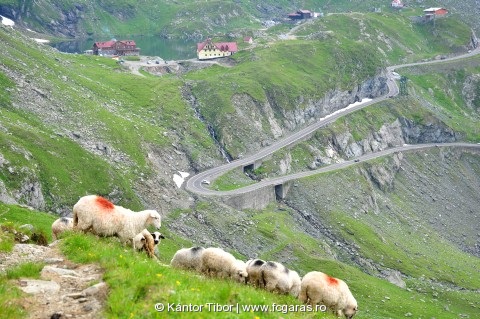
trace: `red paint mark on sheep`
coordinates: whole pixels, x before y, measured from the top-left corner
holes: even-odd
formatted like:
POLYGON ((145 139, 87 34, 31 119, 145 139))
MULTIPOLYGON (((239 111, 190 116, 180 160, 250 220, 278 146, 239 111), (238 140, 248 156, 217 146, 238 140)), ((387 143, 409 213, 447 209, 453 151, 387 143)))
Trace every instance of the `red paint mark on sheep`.
POLYGON ((338 280, 335 278, 331 277, 327 275, 327 278, 326 278, 329 285, 336 285, 338 284, 338 280))
POLYGON ((115 206, 115 205, 106 199, 102 197, 97 197, 96 200, 97 205, 98 205, 103 209, 109 210, 113 210, 115 206))

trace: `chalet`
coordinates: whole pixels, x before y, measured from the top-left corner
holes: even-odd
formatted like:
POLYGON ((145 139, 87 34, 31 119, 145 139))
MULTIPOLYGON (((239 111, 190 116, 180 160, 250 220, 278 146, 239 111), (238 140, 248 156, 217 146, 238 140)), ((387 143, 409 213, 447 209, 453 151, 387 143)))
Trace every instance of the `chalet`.
POLYGON ((237 44, 236 42, 220 42, 214 43, 211 39, 207 39, 206 41, 201 43, 197 43, 197 55, 199 60, 213 59, 217 58, 230 56, 238 51, 237 44))
POLYGON ((437 17, 441 17, 445 16, 448 12, 445 8, 435 7, 437 8, 430 8, 423 10, 424 14, 424 20, 427 21, 433 20, 437 17))
POLYGON ((249 36, 245 37, 244 36, 244 41, 245 43, 252 44, 253 42, 253 38, 249 36))
POLYGON ((293 20, 307 19, 312 18, 314 17, 314 13, 308 10, 298 10, 297 12, 288 14, 288 17, 293 20))
POLYGON ((95 55, 108 56, 112 56, 116 55, 121 56, 125 56, 140 55, 140 48, 136 48, 136 43, 132 40, 124 40, 118 41, 114 39, 104 42, 95 42, 92 49, 95 55))
POLYGON ((399 9, 404 7, 404 5, 401 0, 393 0, 391 3, 391 7, 394 8, 399 9))

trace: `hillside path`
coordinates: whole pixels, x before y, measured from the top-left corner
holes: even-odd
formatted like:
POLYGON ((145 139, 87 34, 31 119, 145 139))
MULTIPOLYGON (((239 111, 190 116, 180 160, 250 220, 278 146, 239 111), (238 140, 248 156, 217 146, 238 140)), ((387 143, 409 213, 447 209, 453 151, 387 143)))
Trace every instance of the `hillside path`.
POLYGON ((58 248, 58 241, 54 241, 49 247, 32 244, 16 244, 10 253, 0 253, 0 273, 9 268, 28 262, 45 264, 38 279, 25 278, 15 279, 11 281, 26 293, 19 303, 29 319, 40 319, 51 318, 60 319, 69 318, 92 319, 101 318, 107 293, 107 285, 102 281, 103 271, 97 264, 76 264, 65 258, 58 248))

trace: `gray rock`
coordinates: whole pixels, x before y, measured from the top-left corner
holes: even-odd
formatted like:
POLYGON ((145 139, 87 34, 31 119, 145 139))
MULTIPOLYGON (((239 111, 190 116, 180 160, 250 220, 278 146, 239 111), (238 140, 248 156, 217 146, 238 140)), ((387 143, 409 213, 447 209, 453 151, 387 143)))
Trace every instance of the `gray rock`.
POLYGON ((63 276, 70 276, 79 277, 79 275, 76 271, 68 269, 60 268, 49 266, 45 266, 42 270, 42 275, 46 275, 49 273, 58 274, 56 275, 63 276))
POLYGON ((40 294, 38 293, 47 294, 51 294, 56 293, 61 290, 60 289, 60 285, 57 283, 53 281, 35 280, 31 279, 27 279, 25 280, 21 280, 20 283, 20 289, 25 292, 31 294, 40 294))
POLYGON ((406 288, 406 284, 404 280, 403 281, 402 276, 400 272, 396 270, 386 270, 382 272, 382 274, 386 280, 395 285, 399 287, 404 289, 406 288))
POLYGON ((84 289, 82 293, 86 296, 96 296, 105 294, 107 289, 107 286, 105 282, 101 282, 99 283, 94 285, 85 289, 84 289))

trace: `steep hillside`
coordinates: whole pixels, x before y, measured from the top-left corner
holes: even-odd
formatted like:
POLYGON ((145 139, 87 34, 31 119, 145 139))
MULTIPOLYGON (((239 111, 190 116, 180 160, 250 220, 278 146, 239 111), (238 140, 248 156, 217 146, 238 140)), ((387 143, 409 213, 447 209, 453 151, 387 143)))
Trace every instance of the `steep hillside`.
POLYGON ((251 153, 279 138, 337 110, 365 98, 373 98, 387 93, 386 79, 382 70, 387 65, 431 59, 439 55, 452 55, 467 51, 470 38, 470 28, 456 19, 440 21, 434 31, 429 25, 415 25, 407 18, 390 14, 363 14, 351 13, 334 15, 305 24, 289 35, 297 39, 260 43, 255 48, 240 52, 232 57, 233 62, 228 65, 218 66, 187 74, 189 99, 194 107, 198 109, 212 126, 220 142, 233 158, 251 153))
MULTIPOLYGON (((174 184, 173 176, 181 171, 191 173, 219 163, 223 160, 213 133, 222 148, 234 158, 254 151, 317 119, 360 99, 384 94, 386 90, 382 69, 387 62, 402 60, 402 55, 394 54, 388 59, 368 41, 359 41, 367 33, 375 37, 375 24, 392 25, 388 16, 352 14, 318 22, 318 29, 335 30, 327 39, 307 39, 271 42, 237 53, 227 66, 217 65, 177 77, 171 75, 162 77, 133 75, 110 59, 62 54, 39 44, 7 28, 0 28, 2 42, 1 69, 3 117, 3 142, 6 150, 2 152, 2 197, 9 202, 22 202, 37 208, 67 214, 78 195, 95 192, 129 203, 134 207, 149 206, 168 211, 179 206, 185 208, 193 203, 189 195, 174 184), (355 22, 338 28, 339 18, 355 22), (373 26, 355 34, 358 24, 373 26), (52 150, 46 151, 45 144, 52 144, 52 150)), ((433 55, 455 53, 462 42, 469 43, 469 31, 458 22, 458 35, 443 33, 436 36, 434 47, 430 41, 421 41, 410 47, 412 57, 424 57, 426 51, 433 55)), ((428 33, 428 29, 419 28, 399 33, 391 32, 389 36, 396 44, 391 50, 396 52, 410 43, 406 39, 428 33)), ((438 23, 438 31, 450 25, 438 23)), ((397 23, 407 23, 405 19, 396 18, 397 23)))
MULTIPOLYGON (((203 38, 217 34, 228 35, 256 32, 264 21, 286 21, 286 15, 299 9, 307 9, 318 12, 330 13, 347 12, 371 12, 376 8, 386 12, 399 12, 390 8, 390 1, 378 0, 359 1, 339 0, 335 1, 325 0, 310 0, 299 3, 283 0, 278 1, 266 0, 214 1, 200 1, 196 0, 182 1, 156 1, 148 0, 141 3, 129 0, 115 1, 87 1, 83 0, 71 1, 48 0, 34 1, 22 1, 0 0, 0 14, 14 20, 19 24, 34 31, 60 37, 77 38, 102 38, 133 34, 159 35, 163 37, 188 38, 203 38)), ((400 12, 407 16, 419 15, 425 7, 445 6, 453 15, 457 15, 470 24, 478 31, 480 27, 477 18, 479 7, 478 1, 472 0, 461 1, 445 0, 441 1, 408 1, 408 7, 400 12)))
POLYGON ((204 124, 198 119, 190 106, 183 101, 178 88, 182 84, 175 78, 135 77, 110 59, 61 54, 15 32, 1 28, 0 35, 3 45, 1 49, 2 63, 0 67, 2 86, 1 153, 0 170, 2 197, 8 202, 21 202, 35 207, 67 214, 79 195, 92 192, 107 195, 135 208, 149 206, 167 210, 170 200, 179 201, 175 205, 188 206, 187 195, 177 195, 177 187, 171 178, 179 172, 217 163, 219 154, 204 124))

